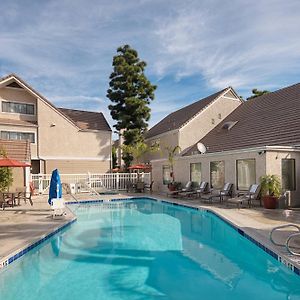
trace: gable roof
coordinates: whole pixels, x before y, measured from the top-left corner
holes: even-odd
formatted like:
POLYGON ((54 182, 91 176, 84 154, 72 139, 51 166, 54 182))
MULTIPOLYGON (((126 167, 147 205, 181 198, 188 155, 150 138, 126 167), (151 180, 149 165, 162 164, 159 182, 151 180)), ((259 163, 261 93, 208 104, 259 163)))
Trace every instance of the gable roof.
POLYGON ((85 130, 98 130, 111 131, 111 129, 103 114, 100 112, 94 112, 71 109, 63 108, 57 108, 66 115, 73 120, 73 121, 80 129, 85 130))
POLYGON ((30 142, 27 140, 0 140, 0 148, 3 148, 6 152, 7 156, 12 159, 18 160, 24 162, 29 162, 30 160, 30 142))
POLYGON ((67 110, 72 111, 67 109, 63 110, 58 108, 47 99, 38 92, 23 80, 15 74, 12 73, 4 77, 0 78, 0 84, 11 79, 16 81, 17 85, 8 84, 8 86, 13 87, 17 87, 22 88, 22 85, 26 87, 30 91, 37 96, 63 117, 66 119, 79 130, 107 130, 111 131, 111 130, 105 118, 102 113, 85 112, 90 114, 86 114, 80 118, 76 117, 76 113, 69 112, 69 114, 66 113, 67 110), (95 121, 95 115, 92 118, 92 114, 98 114, 99 121, 95 121), (85 118, 89 115, 92 119, 90 122, 85 118), (105 129, 95 129, 92 127, 101 128, 107 128, 105 129))
POLYGON ((169 131, 181 128, 185 124, 207 106, 219 97, 224 93, 231 89, 232 91, 232 87, 228 87, 209 96, 182 108, 170 114, 163 119, 149 130, 146 135, 146 138, 150 138, 169 131))
MULTIPOLYGON (((226 151, 250 148, 268 146, 287 146, 300 145, 300 120, 299 116, 300 110, 300 83, 246 101, 238 107, 219 124, 199 141, 207 147, 207 153, 226 151), (222 125, 228 122, 237 122, 229 129, 222 125)), ((197 144, 196 144, 186 151, 185 156, 197 153, 197 144)))

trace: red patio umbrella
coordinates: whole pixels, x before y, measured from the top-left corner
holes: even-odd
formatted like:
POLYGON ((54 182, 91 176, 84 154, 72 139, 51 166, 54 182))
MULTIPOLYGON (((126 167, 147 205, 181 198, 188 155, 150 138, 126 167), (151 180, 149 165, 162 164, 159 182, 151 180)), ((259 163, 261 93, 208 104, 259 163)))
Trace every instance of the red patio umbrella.
POLYGON ((30 167, 31 165, 27 163, 20 162, 20 161, 8 158, 3 158, 1 159, 0 160, 0 167, 30 167))
POLYGON ((137 165, 133 165, 129 167, 128 168, 128 169, 133 170, 140 170, 151 169, 151 166, 149 165, 139 164, 135 164, 137 165))

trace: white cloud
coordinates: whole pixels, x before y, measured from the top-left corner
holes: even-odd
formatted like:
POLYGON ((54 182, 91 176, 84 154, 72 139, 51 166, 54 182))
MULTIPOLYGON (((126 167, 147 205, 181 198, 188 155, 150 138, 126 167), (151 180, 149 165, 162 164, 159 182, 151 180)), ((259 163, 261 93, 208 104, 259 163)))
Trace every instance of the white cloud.
POLYGON ((298 81, 300 62, 299 18, 300 2, 296 0, 291 0, 282 4, 281 0, 263 0, 258 3, 234 0, 230 2, 219 0, 210 1, 148 0, 132 1, 110 0, 69 0, 29 1, 27 6, 17 0, 7 2, 0 2, 1 17, 0 22, 0 76, 14 71, 52 101, 61 105, 77 108, 102 109, 112 124, 107 107, 109 102, 105 97, 111 70, 112 57, 116 52, 118 46, 128 43, 138 50, 141 58, 148 62, 147 73, 153 82, 158 84, 157 97, 151 106, 153 114, 150 124, 174 110, 216 90, 231 85, 246 96, 253 87, 273 89, 298 81), (186 82, 187 77, 191 82, 186 82))
MULTIPOLYGON (((179 80, 183 77, 198 74, 204 76, 208 85, 217 88, 232 85, 237 88, 250 88, 259 84, 268 84, 280 74, 289 74, 291 68, 300 68, 300 40, 296 38, 299 32, 300 24, 299 13, 300 1, 290 1, 282 5, 281 1, 268 1, 251 5, 241 1, 232 1, 230 5, 223 1, 217 1, 185 2, 185 8, 178 7, 170 17, 158 22, 156 33, 163 46, 158 60, 156 64, 156 71, 161 77, 162 73, 174 72, 179 80)), ((279 81, 275 85, 280 86, 279 81)))

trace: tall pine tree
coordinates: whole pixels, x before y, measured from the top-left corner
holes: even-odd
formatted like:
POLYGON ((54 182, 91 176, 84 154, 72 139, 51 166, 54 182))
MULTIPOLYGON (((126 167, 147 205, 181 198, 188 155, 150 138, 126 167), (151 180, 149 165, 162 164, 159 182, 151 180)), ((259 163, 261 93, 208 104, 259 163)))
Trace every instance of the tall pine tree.
MULTIPOLYGON (((146 62, 140 60, 137 51, 127 45, 117 48, 117 55, 113 57, 113 71, 110 76, 109 88, 107 91, 107 96, 113 104, 107 106, 110 110, 112 118, 118 122, 114 126, 119 133, 122 132, 124 139, 124 145, 133 145, 144 141, 143 137, 148 125, 147 121, 150 119, 150 109, 149 104, 154 98, 154 93, 156 86, 151 84, 144 73, 146 62)), ((123 153, 123 159, 126 166, 129 166, 133 158, 129 153, 123 153)))

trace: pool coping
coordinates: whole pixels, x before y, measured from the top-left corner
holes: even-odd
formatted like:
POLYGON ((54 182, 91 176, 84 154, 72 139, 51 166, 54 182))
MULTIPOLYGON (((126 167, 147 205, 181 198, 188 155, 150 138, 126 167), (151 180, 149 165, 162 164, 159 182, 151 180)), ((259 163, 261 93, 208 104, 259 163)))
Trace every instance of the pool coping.
MULTIPOLYGON (((200 207, 182 203, 174 202, 170 199, 158 199, 153 197, 143 196, 133 196, 126 198, 118 198, 107 200, 100 199, 98 200, 88 200, 70 201, 66 201, 66 205, 83 204, 93 204, 127 201, 146 199, 160 203, 164 203, 169 205, 181 207, 190 209, 198 211, 208 212, 214 215, 222 220, 242 236, 260 248, 269 255, 278 261, 283 265, 292 271, 297 275, 300 276, 300 265, 293 261, 287 256, 283 254, 279 253, 279 251, 273 247, 267 246, 258 237, 253 237, 253 233, 245 231, 238 225, 224 216, 210 208, 206 207, 200 207)), ((77 219, 76 215, 70 210, 69 210, 72 216, 72 218, 65 223, 53 230, 44 234, 34 241, 25 245, 14 251, 0 260, 0 270, 14 262, 39 245, 67 227, 74 223, 77 219)))
POLYGON ((76 222, 77 218, 75 214, 70 210, 68 209, 71 216, 71 218, 57 227, 43 234, 32 242, 27 243, 23 245, 17 249, 13 250, 11 253, 0 259, 0 270, 1 270, 20 258, 30 251, 38 246, 42 243, 50 238, 54 235, 63 230, 75 222, 76 222))

